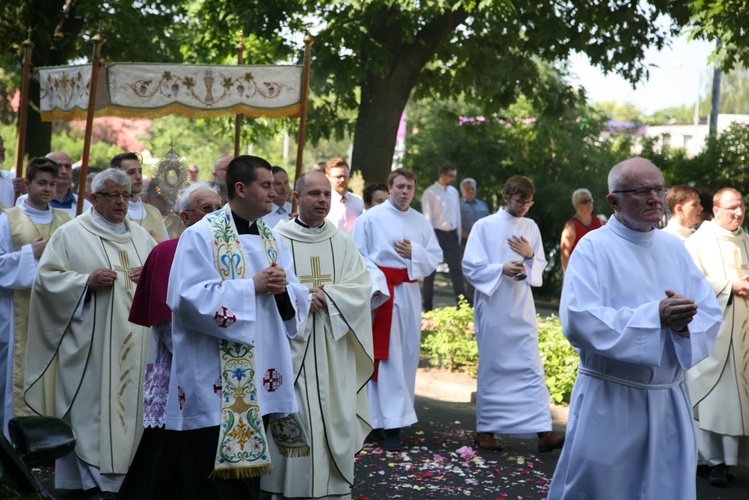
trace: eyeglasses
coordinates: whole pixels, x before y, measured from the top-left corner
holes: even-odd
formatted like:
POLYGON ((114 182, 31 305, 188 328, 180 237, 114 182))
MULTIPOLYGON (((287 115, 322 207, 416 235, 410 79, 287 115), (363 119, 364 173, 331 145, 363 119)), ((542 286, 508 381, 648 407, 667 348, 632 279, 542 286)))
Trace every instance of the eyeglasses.
POLYGON ((579 204, 592 204, 594 200, 592 198, 588 198, 579 201, 579 204))
POLYGON ((515 202, 518 206, 523 207, 527 206, 529 207, 533 206, 535 202, 531 200, 523 200, 514 198, 510 198, 511 201, 515 202))
POLYGON ((110 200, 115 200, 121 198, 127 201, 131 195, 129 192, 109 192, 105 193, 101 192, 96 192, 95 194, 109 199, 110 200))
POLYGON ((216 211, 220 210, 222 207, 222 205, 217 205, 207 204, 202 206, 198 209, 186 209, 185 211, 189 212, 194 211, 200 210, 201 211, 205 214, 209 214, 216 211))
POLYGON ((635 189, 619 190, 615 190, 611 193, 629 193, 638 198, 645 199, 649 197, 652 192, 655 192, 658 197, 664 197, 669 190, 668 186, 663 185, 659 186, 645 187, 635 189))
POLYGON ((731 208, 718 206, 715 206, 715 208, 726 210, 728 212, 739 213, 744 211, 745 207, 740 205, 740 206, 735 207, 731 208))

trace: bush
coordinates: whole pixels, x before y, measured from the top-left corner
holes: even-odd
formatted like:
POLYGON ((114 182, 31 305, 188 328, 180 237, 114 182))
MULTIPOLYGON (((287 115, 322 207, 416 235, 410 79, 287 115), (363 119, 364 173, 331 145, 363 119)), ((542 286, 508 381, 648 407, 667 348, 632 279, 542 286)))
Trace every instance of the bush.
POLYGON ((435 365, 453 370, 462 369, 472 376, 476 377, 478 356, 478 349, 475 338, 475 332, 473 318, 473 308, 469 306, 465 299, 462 297, 457 307, 445 307, 432 310, 422 315, 422 338, 421 347, 422 353, 429 356, 435 365))
MULTIPOLYGON (((457 307, 444 307, 422 314, 422 337, 421 348, 422 354, 429 356, 433 364, 451 370, 462 369, 475 378, 477 371, 478 355, 473 318, 473 310, 464 299, 457 307)), ((544 318, 538 317, 539 348, 546 376, 546 383, 554 403, 569 403, 573 385, 576 377, 579 357, 562 333, 560 319, 555 316, 544 318)))
POLYGON ((539 348, 546 376, 546 383, 550 393, 552 402, 557 403, 565 402, 569 403, 573 385, 575 381, 578 367, 579 356, 563 335, 559 318, 553 315, 546 318, 538 317, 539 348))

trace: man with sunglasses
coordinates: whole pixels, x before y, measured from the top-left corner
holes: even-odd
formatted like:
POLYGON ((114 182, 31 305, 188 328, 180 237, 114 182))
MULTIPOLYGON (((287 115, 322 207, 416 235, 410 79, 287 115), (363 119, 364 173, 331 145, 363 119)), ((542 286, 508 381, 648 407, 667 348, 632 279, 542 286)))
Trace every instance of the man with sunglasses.
POLYGON ((546 263, 540 232, 535 222, 525 217, 533 204, 534 186, 528 177, 516 175, 506 181, 503 191, 504 206, 497 213, 479 220, 474 224, 467 243, 463 260, 463 270, 467 279, 475 288, 475 322, 479 356, 476 409, 477 416, 475 442, 480 447, 499 451, 505 447, 496 435, 534 435, 538 437, 538 452, 547 452, 563 447, 564 437, 553 433, 550 406, 550 395, 545 383, 544 372, 539 352, 535 308, 531 286, 540 286, 546 263))
POLYGON ((593 214, 594 201, 591 193, 588 189, 582 188, 574 191, 572 195, 572 203, 576 213, 566 224, 562 232, 560 246, 562 271, 565 272, 571 254, 577 244, 584 235, 593 230, 600 228, 602 224, 599 218, 593 214))
POLYGON ((565 278, 559 309, 563 332, 580 356, 580 366, 571 399, 566 441, 549 490, 548 499, 696 499, 696 445, 691 406, 683 372, 709 355, 720 325, 721 315, 714 293, 693 262, 681 241, 655 228, 663 216, 666 187, 660 170, 645 158, 632 158, 614 166, 609 173, 607 201, 615 213, 604 227, 587 235, 572 254, 565 278))
POLYGON ((746 361, 749 354, 749 340, 746 336, 749 311, 749 238, 742 227, 745 215, 745 204, 740 192, 731 188, 723 188, 713 196, 713 220, 705 222, 685 243, 697 266, 709 282, 722 310, 723 320, 715 345, 708 358, 698 364, 688 372, 688 381, 698 426, 698 444, 701 457, 710 466, 709 483, 716 486, 726 486, 728 467, 749 464, 749 374, 746 368, 746 361))
POLYGON ((0 212, 0 392, 4 397, 4 403, 0 409, 0 423, 6 434, 8 420, 14 416, 24 416, 34 414, 23 401, 23 376, 27 346, 30 290, 39 260, 51 234, 71 218, 65 212, 51 208, 49 203, 54 193, 58 175, 57 165, 53 161, 43 158, 35 158, 26 167, 25 185, 29 195, 21 205, 0 212))
POLYGON ((127 218, 128 201, 130 197, 130 178, 119 169, 108 169, 93 178, 94 208, 66 224, 53 234, 42 255, 32 287, 29 324, 29 346, 25 375, 25 400, 32 409, 41 415, 66 416, 76 436, 76 451, 56 461, 55 484, 56 489, 83 489, 88 496, 99 495, 109 498, 118 491, 142 433, 142 391, 149 339, 147 330, 128 321, 128 315, 143 263, 156 243, 144 229, 127 218))

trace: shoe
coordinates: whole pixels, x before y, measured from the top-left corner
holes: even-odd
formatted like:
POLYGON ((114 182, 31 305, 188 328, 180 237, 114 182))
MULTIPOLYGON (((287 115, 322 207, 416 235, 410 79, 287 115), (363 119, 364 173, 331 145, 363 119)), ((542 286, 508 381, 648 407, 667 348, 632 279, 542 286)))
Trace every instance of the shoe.
POLYGON ((364 442, 377 444, 379 443, 383 443, 384 439, 384 433, 383 429, 379 428, 380 429, 372 429, 364 442))
POLYGON ((710 472, 708 478, 709 484, 713 486, 724 487, 727 483, 727 479, 726 475, 727 471, 727 468, 725 464, 718 464, 710 468, 710 472))
POLYGON ((400 451, 403 449, 403 445, 400 439, 399 435, 400 429, 396 428, 397 429, 384 429, 384 448, 389 451, 400 451))
POLYGON ((502 451, 505 446, 503 442, 495 437, 492 433, 481 432, 474 435, 474 444, 479 447, 484 449, 496 451, 502 451))
POLYGON ((565 435, 561 435, 557 434, 552 431, 547 431, 538 433, 538 452, 543 453, 552 451, 556 449, 560 449, 563 447, 565 439, 565 435))

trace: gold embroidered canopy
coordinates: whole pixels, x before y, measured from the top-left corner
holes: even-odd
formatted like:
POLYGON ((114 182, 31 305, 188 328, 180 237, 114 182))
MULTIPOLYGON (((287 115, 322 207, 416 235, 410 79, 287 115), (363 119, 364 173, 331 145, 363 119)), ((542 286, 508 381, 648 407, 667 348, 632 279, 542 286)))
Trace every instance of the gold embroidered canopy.
MULTIPOLYGON (((223 65, 147 64, 139 63, 111 63, 99 69, 99 79, 101 84, 97 86, 94 116, 109 116, 153 118, 171 114, 204 118, 242 114, 249 117, 299 117, 302 109, 303 66, 223 65)), ((74 66, 46 67, 38 69, 41 89, 40 108, 43 121, 85 119, 88 107, 92 65, 87 64, 74 66)))

